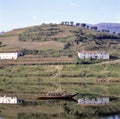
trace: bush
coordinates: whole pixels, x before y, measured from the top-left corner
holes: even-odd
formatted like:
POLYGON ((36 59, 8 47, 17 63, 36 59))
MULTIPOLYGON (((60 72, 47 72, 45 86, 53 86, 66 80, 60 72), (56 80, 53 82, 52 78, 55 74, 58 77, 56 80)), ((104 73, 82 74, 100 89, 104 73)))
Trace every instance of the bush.
POLYGON ((77 59, 79 60, 75 63, 78 64, 93 64, 102 62, 102 60, 98 60, 88 59, 81 60, 83 59, 77 59))
POLYGON ((34 49, 35 50, 23 49, 22 52, 24 54, 31 54, 36 55, 40 52, 38 50, 34 49))

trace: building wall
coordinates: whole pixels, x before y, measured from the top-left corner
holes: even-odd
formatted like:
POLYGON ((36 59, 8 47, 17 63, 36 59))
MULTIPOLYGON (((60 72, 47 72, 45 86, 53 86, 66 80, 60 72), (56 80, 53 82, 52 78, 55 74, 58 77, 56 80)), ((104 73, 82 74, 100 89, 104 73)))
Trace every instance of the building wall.
POLYGON ((15 97, 10 97, 2 96, 4 97, 0 97, 0 103, 5 104, 17 104, 18 103, 18 99, 15 97))
POLYGON ((79 99, 78 100, 78 104, 108 104, 109 102, 109 98, 94 98, 90 99, 86 98, 81 98, 79 99))
POLYGON ((105 52, 104 52, 93 53, 95 52, 91 53, 93 52, 89 53, 85 52, 87 53, 83 52, 84 53, 80 52, 80 54, 78 51, 78 57, 81 59, 109 59, 109 54, 105 52))
POLYGON ((20 54, 16 52, 14 53, 0 53, 0 59, 17 59, 19 55, 20 54))

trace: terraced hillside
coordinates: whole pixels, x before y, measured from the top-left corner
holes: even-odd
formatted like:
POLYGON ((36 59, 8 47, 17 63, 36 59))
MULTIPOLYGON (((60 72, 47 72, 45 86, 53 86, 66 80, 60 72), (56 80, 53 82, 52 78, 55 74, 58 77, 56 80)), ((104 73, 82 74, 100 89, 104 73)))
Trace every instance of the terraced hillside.
POLYGON ((120 56, 120 52, 118 52, 120 49, 120 36, 114 35, 116 34, 111 34, 99 32, 96 31, 83 28, 79 28, 74 26, 69 26, 53 24, 42 24, 44 25, 29 27, 21 29, 16 29, 8 32, 2 35, 0 35, 0 51, 13 50, 21 50, 26 54, 32 54, 48 56, 70 56, 74 57, 79 50, 104 50, 108 51, 111 55, 118 57, 120 56))
POLYGON ((20 105, 0 105, 0 114, 8 118, 17 118, 21 119, 26 118, 35 118, 33 117, 44 118, 40 115, 42 115, 46 118, 47 110, 49 115, 53 114, 53 117, 56 118, 55 114, 57 110, 59 116, 61 113, 66 119, 65 112, 71 119, 72 115, 78 115, 81 119, 81 115, 84 117, 89 117, 98 116, 101 114, 107 115, 110 114, 120 113, 120 58, 120 37, 114 34, 103 33, 92 30, 70 26, 51 24, 47 25, 43 24, 44 25, 12 30, 0 36, 0 52, 3 51, 19 50, 23 51, 27 55, 20 57, 16 60, 0 60, 0 95, 15 96, 26 101, 20 105), (75 98, 78 99, 83 96, 88 98, 97 97, 109 97, 113 100, 107 105, 102 105, 95 107, 83 107, 76 104, 72 106, 64 102, 64 106, 62 109, 62 113, 59 112, 59 104, 53 106, 49 106, 44 103, 44 105, 40 102, 36 104, 36 96, 43 94, 45 94, 50 91, 54 91, 64 93, 74 93, 78 92, 80 94, 75 98), (96 63, 97 60, 87 60, 96 62, 89 64, 84 64, 77 61, 77 50, 105 50, 109 52, 113 57, 117 57, 119 59, 115 60, 107 61, 96 63), (51 108, 56 111, 51 114, 51 108))

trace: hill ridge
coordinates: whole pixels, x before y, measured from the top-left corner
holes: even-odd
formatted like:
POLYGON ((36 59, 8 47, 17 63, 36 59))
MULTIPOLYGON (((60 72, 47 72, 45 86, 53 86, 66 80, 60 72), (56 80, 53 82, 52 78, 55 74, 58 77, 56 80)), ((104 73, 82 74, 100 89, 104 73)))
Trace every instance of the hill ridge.
POLYGON ((2 45, 0 46, 0 50, 8 50, 15 49, 25 51, 29 54, 34 54, 55 56, 77 56, 77 51, 84 50, 104 50, 116 55, 117 56, 119 56, 120 55, 118 51, 119 49, 120 51, 120 36, 113 34, 106 33, 100 32, 93 30, 80 27, 71 26, 54 24, 44 24, 42 25, 29 27, 21 29, 15 29, 6 33, 5 33, 2 35, 0 35, 0 42, 2 42, 2 45))

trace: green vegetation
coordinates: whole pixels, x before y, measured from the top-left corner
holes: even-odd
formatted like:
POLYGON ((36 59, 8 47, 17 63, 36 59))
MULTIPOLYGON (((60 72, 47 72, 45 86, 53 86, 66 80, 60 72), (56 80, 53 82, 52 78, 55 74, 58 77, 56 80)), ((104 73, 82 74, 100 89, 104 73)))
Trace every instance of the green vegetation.
POLYGON ((26 49, 22 49, 21 52, 26 55, 28 54, 39 55, 45 56, 48 57, 52 56, 53 57, 60 57, 61 55, 61 51, 57 50, 50 49, 46 50, 35 50, 37 49, 32 50, 26 49))
MULTIPOLYGON (((120 76, 119 70, 120 72, 120 66, 119 62, 114 64, 103 64, 83 65, 63 65, 63 68, 60 73, 60 81, 62 85, 62 88, 67 91, 72 93, 75 92, 86 93, 104 95, 120 95, 119 89, 120 90, 119 84, 120 82, 119 78, 120 76)), ((44 93, 48 92, 51 88, 51 90, 55 90, 59 87, 58 80, 59 76, 58 72, 55 67, 57 66, 55 65, 30 65, 21 66, 23 65, 19 65, 17 66, 9 66, 1 67, 0 72, 0 84, 0 88, 1 92, 21 93, 33 93, 37 94, 44 93)))

